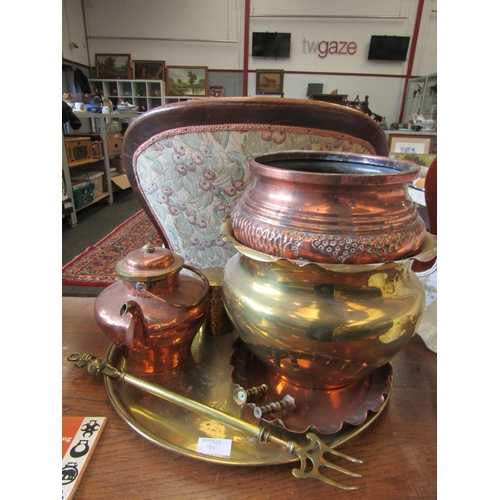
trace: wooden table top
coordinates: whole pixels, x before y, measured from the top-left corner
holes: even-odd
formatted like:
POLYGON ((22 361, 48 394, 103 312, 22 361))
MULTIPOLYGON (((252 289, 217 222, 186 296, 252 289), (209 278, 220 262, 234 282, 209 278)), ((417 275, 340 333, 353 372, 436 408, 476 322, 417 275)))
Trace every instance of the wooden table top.
MULTIPOLYGON (((317 500, 326 498, 375 500, 404 499, 429 499, 437 497, 437 358, 417 334, 392 362, 394 374, 393 391, 386 408, 368 428, 339 447, 340 451, 362 460, 362 465, 342 461, 338 464, 360 473, 362 477, 348 480, 349 484, 356 484, 360 489, 353 491, 343 491, 313 479, 297 479, 291 474, 296 463, 262 466, 232 466, 203 461, 167 450, 152 443, 135 432, 115 411, 108 398, 102 378, 93 377, 83 370, 66 361, 66 355, 75 352, 88 352, 105 357, 111 342, 98 328, 93 315, 94 298, 64 297, 62 307, 62 414, 70 416, 105 416, 109 418, 106 428, 76 494, 75 500, 95 499, 150 500, 171 498, 196 499, 284 499, 313 497, 317 500)), ((347 475, 336 478, 341 482, 347 475)))

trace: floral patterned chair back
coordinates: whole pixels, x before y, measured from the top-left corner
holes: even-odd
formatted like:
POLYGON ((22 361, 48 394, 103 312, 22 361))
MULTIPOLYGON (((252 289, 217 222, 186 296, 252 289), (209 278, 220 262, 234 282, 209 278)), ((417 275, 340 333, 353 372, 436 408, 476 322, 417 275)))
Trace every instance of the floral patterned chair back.
POLYGON ((165 246, 183 257, 186 263, 199 269, 223 266, 236 251, 231 243, 225 242, 220 235, 222 220, 231 213, 241 194, 252 179, 247 164, 247 157, 253 154, 281 150, 321 150, 387 156, 388 152, 387 141, 381 128, 365 114, 343 106, 316 101, 280 98, 211 98, 171 104, 154 109, 141 116, 130 125, 125 135, 123 148, 125 168, 135 194, 161 236, 165 246))

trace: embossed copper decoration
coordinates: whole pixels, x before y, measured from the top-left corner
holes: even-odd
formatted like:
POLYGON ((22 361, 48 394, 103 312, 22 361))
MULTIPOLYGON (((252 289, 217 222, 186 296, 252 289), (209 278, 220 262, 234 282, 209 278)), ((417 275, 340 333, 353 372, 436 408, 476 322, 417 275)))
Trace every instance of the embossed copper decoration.
POLYGON ((386 157, 312 151, 286 151, 254 155, 248 159, 253 181, 244 192, 230 217, 235 239, 244 245, 269 255, 321 263, 364 264, 397 260, 416 254, 423 242, 426 232, 425 225, 408 193, 408 184, 418 176, 419 166, 408 162, 386 157))
POLYGON ((411 260, 402 263, 390 262, 377 265, 340 265, 334 271, 312 263, 299 265, 286 259, 264 262, 240 253, 232 257, 226 265, 223 276, 223 298, 229 315, 245 345, 269 370, 288 382, 312 389, 329 389, 342 387, 362 379, 391 360, 410 339, 418 326, 425 307, 425 293, 419 278, 410 270, 411 260))
POLYGON ((190 348, 194 337, 204 321, 207 311, 210 285, 206 277, 200 271, 185 265, 183 259, 167 249, 148 244, 141 249, 132 251, 116 265, 116 272, 122 279, 105 289, 96 300, 94 309, 96 321, 103 332, 118 346, 122 347, 130 367, 141 372, 153 373, 172 369, 184 362, 190 356, 190 348), (179 273, 183 267, 197 274, 199 278, 179 273))

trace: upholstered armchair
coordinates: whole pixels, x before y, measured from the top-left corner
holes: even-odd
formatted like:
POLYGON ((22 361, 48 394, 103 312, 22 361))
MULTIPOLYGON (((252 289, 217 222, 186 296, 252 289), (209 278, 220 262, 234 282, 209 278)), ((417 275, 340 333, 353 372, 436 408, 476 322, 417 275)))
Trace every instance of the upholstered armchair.
POLYGON ((199 268, 222 267, 235 252, 234 247, 220 236, 222 220, 231 213, 241 194, 251 181, 251 174, 247 166, 247 157, 253 154, 281 150, 301 150, 306 149, 388 156, 386 137, 378 125, 365 114, 344 106, 317 101, 280 98, 209 98, 166 105, 147 112, 132 123, 125 134, 123 148, 125 167, 134 192, 162 238, 165 245, 184 258, 187 264, 199 268))

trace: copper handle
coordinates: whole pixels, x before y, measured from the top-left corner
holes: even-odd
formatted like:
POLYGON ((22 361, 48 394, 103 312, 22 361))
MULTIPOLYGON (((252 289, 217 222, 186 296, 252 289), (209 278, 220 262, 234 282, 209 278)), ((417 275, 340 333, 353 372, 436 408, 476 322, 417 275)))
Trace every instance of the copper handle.
POLYGON ((203 292, 198 299, 190 303, 186 304, 173 302, 158 296, 150 292, 144 288, 141 292, 153 298, 171 306, 175 308, 182 309, 188 309, 196 307, 202 303, 206 298, 210 290, 210 284, 208 280, 204 274, 200 271, 186 264, 184 267, 198 275, 202 280, 204 284, 204 288, 203 292))

